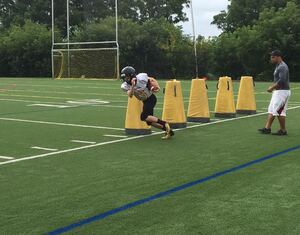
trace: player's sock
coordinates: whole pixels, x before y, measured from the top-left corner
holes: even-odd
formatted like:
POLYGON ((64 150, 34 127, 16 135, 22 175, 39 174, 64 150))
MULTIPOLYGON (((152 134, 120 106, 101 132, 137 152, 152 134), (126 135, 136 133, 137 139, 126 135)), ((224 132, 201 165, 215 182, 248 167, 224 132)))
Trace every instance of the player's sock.
POLYGON ((163 126, 162 130, 163 129, 165 132, 166 130, 166 122, 159 119, 158 119, 157 123, 163 126))

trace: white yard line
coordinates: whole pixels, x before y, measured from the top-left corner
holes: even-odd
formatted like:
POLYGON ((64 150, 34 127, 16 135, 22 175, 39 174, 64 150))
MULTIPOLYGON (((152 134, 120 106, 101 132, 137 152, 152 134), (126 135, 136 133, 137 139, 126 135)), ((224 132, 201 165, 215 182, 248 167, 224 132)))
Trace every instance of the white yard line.
POLYGON ((35 103, 35 104, 26 105, 28 106, 32 107, 30 106, 46 107, 50 107, 63 108, 67 108, 76 107, 74 106, 70 106, 62 105, 48 104, 39 104, 35 103))
POLYGON ((50 122, 45 121, 27 120, 23 119, 5 118, 0 118, 0 120, 7 121, 23 122, 28 123, 34 123, 41 124, 54 125, 61 126, 78 127, 85 128, 100 129, 111 130, 124 131, 124 128, 116 128, 100 126, 83 125, 77 124, 64 123, 50 122))
MULTIPOLYGON (((65 89, 79 88, 81 89, 84 87, 80 86, 68 85, 59 85, 55 86, 51 85, 43 85, 25 84, 20 84, 22 85, 18 85, 18 87, 23 87, 27 86, 28 87, 48 87, 62 89, 62 88, 65 89)), ((114 87, 114 86, 109 87, 107 86, 90 86, 93 84, 81 84, 84 85, 90 85, 85 87, 83 88, 93 89, 102 89, 115 90, 119 90, 122 88, 118 88, 121 86, 121 83, 117 85, 119 86, 114 87)), ((7 84, 3 83, 3 85, 10 85, 12 84, 7 84)), ((77 84, 79 85, 79 83, 77 84)))
MULTIPOLYGON (((51 104, 55 105, 64 106, 65 103, 54 102, 38 101, 23 100, 15 99, 0 99, 0 101, 5 101, 20 102, 36 104, 37 102, 40 103, 51 104)), ((114 105, 102 104, 98 104, 94 103, 96 104, 89 104, 88 106, 102 107, 111 108, 127 108, 127 106, 114 105)), ((122 103, 122 101, 121 101, 113 101, 111 102, 122 103)), ((78 105, 76 106, 67 106, 71 108, 75 107, 78 107, 78 105)), ((36 106, 34 105, 26 105, 29 106, 36 106)), ((124 103, 127 103, 127 101, 124 101, 124 103)), ((155 108, 158 109, 163 109, 161 108, 155 108)), ((85 105, 81 105, 81 107, 83 106, 85 105)), ((43 106, 45 106, 44 104, 43 106)))
POLYGON ((96 144, 96 142, 87 141, 77 140, 71 140, 71 142, 76 143, 90 144, 96 144))
MULTIPOLYGON (((73 152, 81 150, 88 149, 111 144, 119 143, 127 141, 140 139, 145 138, 152 136, 158 135, 164 133, 162 132, 156 132, 158 133, 153 133, 149 135, 143 136, 137 136, 111 141, 99 143, 91 145, 83 146, 81 147, 68 149, 55 152, 38 155, 16 159, 0 163, 0 165, 6 165, 18 162, 31 160, 41 158, 58 155, 60 154, 73 152)), ((260 113, 254 115, 238 117, 239 118, 227 119, 218 121, 210 123, 201 124, 187 127, 188 128, 175 130, 176 131, 181 131, 189 129, 192 129, 200 127, 213 125, 221 123, 230 122, 238 120, 251 118, 264 115, 268 114, 266 113, 260 113)), ((290 110, 300 109, 300 106, 296 106, 288 109, 290 110)))
POLYGON ((11 160, 16 159, 14 157, 0 156, 0 159, 11 160))
POLYGON ((49 103, 56 103, 54 102, 37 101, 28 100, 14 99, 7 99, 1 98, 0 101, 7 101, 16 102, 31 103, 38 103, 36 102, 42 103, 40 102, 49 103))
POLYGON ((120 138, 128 138, 128 136, 114 135, 102 135, 106 137, 120 138))
POLYGON ((55 152, 53 151, 58 151, 58 149, 46 148, 37 146, 33 146, 33 147, 30 148, 32 149, 41 150, 50 151, 55 152))
MULTIPOLYGON (((102 96, 100 95, 107 96, 125 96, 123 95, 121 94, 123 93, 117 94, 106 94, 108 93, 103 94, 103 92, 95 93, 90 93, 74 92, 69 92, 53 91, 42 91, 30 90, 14 89, 13 92, 25 92, 40 93, 44 93, 59 94, 78 95, 89 95, 102 96)), ((118 87, 117 89, 121 91, 120 87, 119 89, 118 87)), ((100 89, 102 89, 101 87, 100 89)))

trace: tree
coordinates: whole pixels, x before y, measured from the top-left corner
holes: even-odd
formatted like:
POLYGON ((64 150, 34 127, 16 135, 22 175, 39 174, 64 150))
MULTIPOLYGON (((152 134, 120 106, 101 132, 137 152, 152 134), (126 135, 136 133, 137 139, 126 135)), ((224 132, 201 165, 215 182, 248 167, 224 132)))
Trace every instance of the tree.
MULTIPOLYGON (((125 18, 140 22, 144 22, 148 20, 163 18, 172 23, 177 23, 181 21, 187 20, 186 15, 183 11, 183 6, 189 4, 190 0, 123 0, 119 2, 119 16, 125 18)), ((13 24, 23 25, 26 20, 51 26, 51 1, 37 0, 33 1, 29 0, 0 0, 0 28, 8 29, 13 24)), ((115 15, 115 0, 90 0, 86 1, 78 0, 69 0, 70 8, 70 24, 74 27, 93 22, 98 22, 103 19, 115 15)), ((66 29, 66 0, 54 0, 55 10, 55 23, 58 29, 65 33, 66 29)))
POLYGON ((256 23, 259 18, 260 13, 266 8, 274 8, 277 10, 286 6, 288 0, 231 0, 231 3, 228 7, 227 12, 223 11, 219 14, 214 17, 213 25, 215 24, 221 29, 226 32, 232 32, 241 27, 246 26, 252 26, 256 23))
POLYGON ((23 26, 15 26, 11 27, 8 31, 1 35, 0 39, 0 55, 1 53, 0 62, 0 72, 1 76, 29 76, 33 77, 44 76, 50 76, 51 72, 51 52, 49 48, 51 48, 51 33, 45 25, 36 24, 26 20, 23 26))
POLYGON ((24 25, 26 20, 30 20, 37 23, 45 24, 50 25, 51 23, 51 2, 49 1, 37 0, 33 1, 27 0, 0 0, 0 24, 3 29, 8 29, 12 24, 24 25))
MULTIPOLYGON (((162 78, 169 78, 189 76, 190 77, 194 75, 193 49, 193 45, 190 39, 182 35, 182 31, 173 24, 168 22, 163 18, 156 20, 149 20, 142 24, 129 19, 120 18, 119 23, 119 38, 121 62, 121 66, 131 65, 137 68, 138 71, 146 71, 154 76, 162 78)), ((74 36, 73 40, 78 41, 100 41, 112 39, 115 35, 114 26, 114 18, 111 17, 97 23, 93 23, 82 28, 78 28, 78 31, 74 32, 74 36)))
POLYGON ((267 8, 262 11, 259 18, 253 26, 246 26, 238 28, 232 33, 228 32, 223 34, 213 41, 214 59, 215 62, 214 71, 230 75, 234 77, 238 77, 244 74, 249 74, 260 80, 272 80, 273 67, 269 61, 269 55, 272 50, 279 49, 285 54, 284 58, 290 67, 291 80, 299 81, 300 71, 300 67, 298 61, 298 56, 300 52, 300 5, 295 1, 290 1, 285 8, 278 9, 274 8, 267 8))

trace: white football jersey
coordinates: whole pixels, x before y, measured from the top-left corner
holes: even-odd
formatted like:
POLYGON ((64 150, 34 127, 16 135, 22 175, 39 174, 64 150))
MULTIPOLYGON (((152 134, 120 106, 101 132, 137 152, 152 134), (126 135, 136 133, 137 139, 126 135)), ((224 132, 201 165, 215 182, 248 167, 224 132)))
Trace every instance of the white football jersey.
MULTIPOLYGON (((148 85, 148 74, 144 73, 141 73, 136 76, 137 80, 136 85, 134 88, 134 96, 138 99, 143 101, 150 97, 153 93, 153 92, 149 90, 148 85)), ((130 85, 126 82, 125 82, 121 85, 121 89, 126 92, 131 89, 132 86, 130 85)))

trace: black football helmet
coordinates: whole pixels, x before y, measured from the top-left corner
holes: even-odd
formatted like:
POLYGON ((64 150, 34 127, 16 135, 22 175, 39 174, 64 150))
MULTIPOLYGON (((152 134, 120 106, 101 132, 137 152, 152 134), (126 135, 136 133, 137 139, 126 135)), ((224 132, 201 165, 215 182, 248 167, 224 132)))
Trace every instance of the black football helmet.
POLYGON ((128 67, 124 67, 121 71, 121 79, 125 82, 126 82, 131 85, 131 80, 136 76, 136 72, 134 68, 130 66, 126 66, 128 67))

